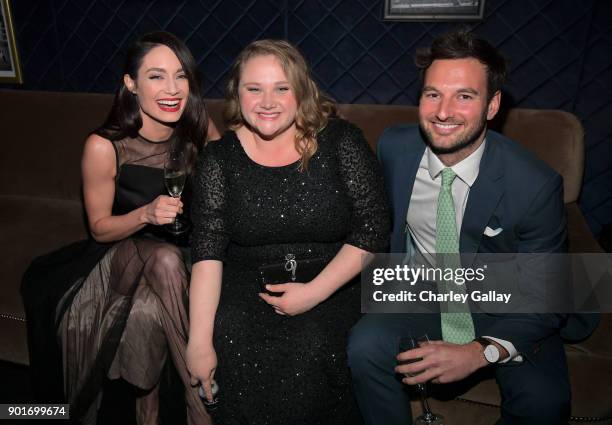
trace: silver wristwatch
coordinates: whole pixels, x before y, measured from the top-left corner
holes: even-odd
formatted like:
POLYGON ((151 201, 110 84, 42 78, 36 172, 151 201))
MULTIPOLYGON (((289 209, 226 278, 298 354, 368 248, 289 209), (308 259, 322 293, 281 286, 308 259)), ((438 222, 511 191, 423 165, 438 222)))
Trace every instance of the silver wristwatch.
POLYGON ((483 352, 484 356, 488 363, 493 364, 498 362, 500 358, 500 352, 496 345, 492 344, 490 340, 482 337, 478 337, 473 340, 479 343, 483 348, 483 352))

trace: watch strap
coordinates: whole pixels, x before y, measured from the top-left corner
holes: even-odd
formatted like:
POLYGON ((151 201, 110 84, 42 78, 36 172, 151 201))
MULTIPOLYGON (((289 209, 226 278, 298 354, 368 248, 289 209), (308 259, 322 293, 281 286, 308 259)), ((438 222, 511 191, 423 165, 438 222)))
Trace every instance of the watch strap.
POLYGON ((491 342, 489 339, 482 337, 476 337, 473 341, 477 342, 482 346, 483 350, 488 346, 493 344, 491 342))

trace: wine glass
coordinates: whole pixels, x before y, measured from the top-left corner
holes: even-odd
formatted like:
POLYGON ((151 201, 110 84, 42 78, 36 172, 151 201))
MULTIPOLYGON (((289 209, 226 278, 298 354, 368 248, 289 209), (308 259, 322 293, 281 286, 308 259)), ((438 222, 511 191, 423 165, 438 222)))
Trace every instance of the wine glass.
MULTIPOLYGON (((420 384, 415 384, 420 397, 423 413, 414 420, 413 425, 443 425, 443 417, 432 412, 428 403, 426 391, 427 389, 425 382, 420 384)), ((398 348, 398 353, 404 352, 412 349, 419 348, 421 342, 430 342, 428 337, 426 334, 416 338, 415 339, 412 335, 399 337, 397 342, 398 348)), ((400 364, 405 364, 417 362, 423 359, 420 358, 397 362, 400 364)), ((406 376, 411 376, 407 374, 406 376)))
MULTIPOLYGON (((186 180, 186 163, 183 153, 179 151, 171 151, 166 158, 164 165, 164 182, 169 194, 174 198, 179 198, 183 191, 186 180)), ((173 235, 178 235, 184 232, 188 229, 188 224, 177 215, 172 223, 164 227, 173 235)))

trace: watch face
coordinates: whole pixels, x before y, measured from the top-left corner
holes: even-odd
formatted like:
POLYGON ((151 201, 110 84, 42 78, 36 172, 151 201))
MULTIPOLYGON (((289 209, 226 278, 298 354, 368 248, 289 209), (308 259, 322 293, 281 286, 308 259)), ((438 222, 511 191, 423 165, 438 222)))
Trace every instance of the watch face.
POLYGON ((496 363, 499 359, 500 355, 499 351, 497 347, 493 345, 489 345, 485 348, 484 353, 484 355, 487 361, 491 363, 496 363))

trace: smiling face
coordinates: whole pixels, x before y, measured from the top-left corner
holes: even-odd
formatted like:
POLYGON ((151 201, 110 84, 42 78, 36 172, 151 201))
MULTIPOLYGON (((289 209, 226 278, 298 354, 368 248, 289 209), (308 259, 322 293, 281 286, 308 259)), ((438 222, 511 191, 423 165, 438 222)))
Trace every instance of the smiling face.
POLYGON ((243 66, 238 89, 241 113, 248 126, 258 137, 264 140, 271 140, 281 136, 285 136, 295 139, 295 120, 298 106, 293 89, 278 59, 274 55, 253 56, 243 66))
POLYGON ((426 71, 419 106, 419 123, 432 151, 437 154, 445 164, 452 165, 467 157, 478 148, 484 139, 487 121, 495 116, 499 108, 501 94, 498 92, 487 102, 487 76, 485 66, 474 58, 465 59, 451 59, 435 60, 426 71))
POLYGON ((187 102, 189 91, 189 85, 187 77, 177 56, 170 48, 164 45, 160 45, 153 48, 144 56, 135 81, 128 75, 124 75, 124 82, 127 88, 137 96, 144 128, 155 126, 160 124, 165 125, 176 123, 180 118, 187 102))

